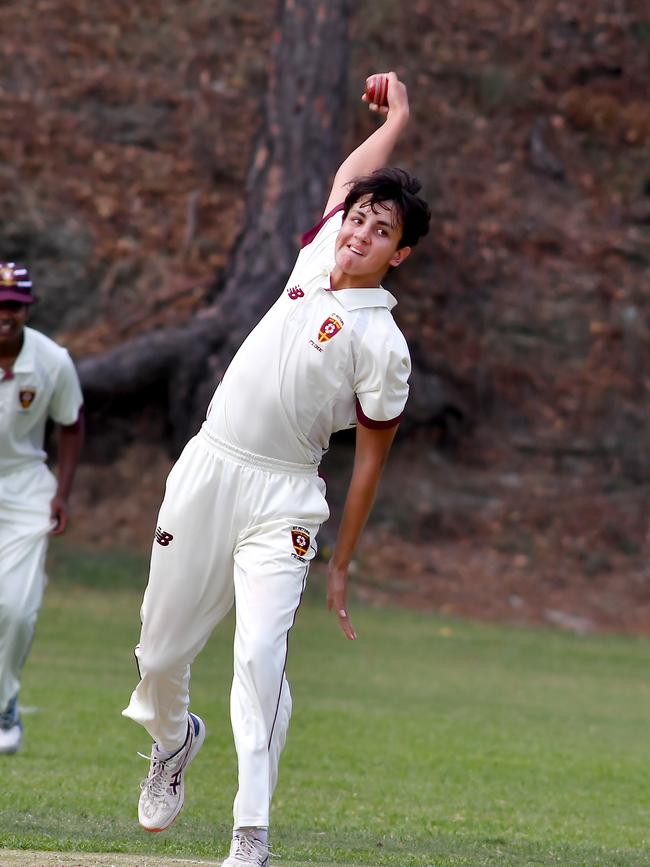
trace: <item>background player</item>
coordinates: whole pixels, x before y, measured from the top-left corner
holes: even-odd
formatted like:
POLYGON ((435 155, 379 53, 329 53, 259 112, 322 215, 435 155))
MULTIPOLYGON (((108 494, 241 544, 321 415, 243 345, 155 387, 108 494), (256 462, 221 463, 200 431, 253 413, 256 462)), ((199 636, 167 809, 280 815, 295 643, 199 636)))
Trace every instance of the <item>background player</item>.
POLYGON ((22 668, 30 647, 46 580, 44 568, 48 534, 58 535, 64 532, 68 519, 68 499, 83 439, 82 396, 76 370, 66 350, 36 330, 25 326, 30 305, 35 301, 27 269, 10 262, 0 262, 0 753, 15 753, 21 746, 22 726, 17 703, 22 668), (58 482, 45 464, 44 437, 48 418, 60 425, 58 448, 58 482))
POLYGON ((170 474, 153 547, 149 580, 143 601, 141 639, 136 651, 141 679, 124 714, 144 725, 154 739, 148 779, 143 781, 138 810, 141 826, 154 832, 168 827, 184 804, 184 772, 200 748, 206 732, 202 719, 188 711, 190 664, 235 600, 236 618, 231 718, 239 766, 239 788, 234 806, 234 835, 224 867, 267 866, 270 804, 291 713, 291 697, 285 673, 289 634, 300 602, 319 527, 329 514, 317 468, 333 432, 357 424, 354 466, 341 525, 328 574, 328 606, 335 611, 346 637, 356 638, 346 607, 347 568, 371 507, 380 475, 406 402, 410 361, 407 346, 390 313, 396 299, 379 285, 387 270, 401 265, 418 239, 428 231, 430 211, 418 194, 420 183, 401 170, 383 169, 409 118, 408 93, 394 73, 389 73, 387 106, 383 123, 338 169, 322 222, 303 238, 303 247, 284 292, 243 343, 214 394, 202 431, 190 441, 170 474))

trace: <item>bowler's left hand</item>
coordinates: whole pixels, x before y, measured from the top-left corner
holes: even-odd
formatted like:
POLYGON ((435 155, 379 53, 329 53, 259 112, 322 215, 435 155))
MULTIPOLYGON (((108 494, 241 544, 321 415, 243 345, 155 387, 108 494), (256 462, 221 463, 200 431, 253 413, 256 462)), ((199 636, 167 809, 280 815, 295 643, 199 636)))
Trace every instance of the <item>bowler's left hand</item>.
POLYGON ((68 523, 68 508, 67 501, 62 497, 58 495, 53 498, 50 505, 51 519, 55 525, 51 531, 51 535, 56 536, 64 533, 68 523))
POLYGON ((347 610, 347 568, 337 567, 332 560, 328 563, 327 576, 327 605, 328 609, 335 612, 342 630, 349 640, 355 640, 357 636, 351 624, 347 610))

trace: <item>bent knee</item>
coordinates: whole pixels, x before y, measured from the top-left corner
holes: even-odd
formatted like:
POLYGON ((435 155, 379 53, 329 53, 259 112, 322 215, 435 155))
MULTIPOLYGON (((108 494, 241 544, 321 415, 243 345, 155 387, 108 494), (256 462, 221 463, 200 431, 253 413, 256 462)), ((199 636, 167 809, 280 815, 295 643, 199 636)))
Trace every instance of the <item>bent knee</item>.
POLYGON ((186 666, 179 660, 178 656, 171 648, 163 651, 139 647, 136 652, 136 657, 141 677, 167 677, 184 673, 186 666))
POLYGON ((237 654, 239 662, 242 666, 254 673, 260 673, 264 675, 272 671, 279 674, 284 668, 286 656, 286 643, 275 642, 262 636, 258 636, 246 642, 246 647, 237 654))

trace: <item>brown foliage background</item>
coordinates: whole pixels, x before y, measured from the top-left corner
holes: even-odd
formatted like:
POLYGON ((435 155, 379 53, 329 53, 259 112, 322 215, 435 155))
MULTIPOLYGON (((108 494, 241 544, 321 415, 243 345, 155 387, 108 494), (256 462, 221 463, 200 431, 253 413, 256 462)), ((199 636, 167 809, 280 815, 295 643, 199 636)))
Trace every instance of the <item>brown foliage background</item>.
MULTIPOLYGON (((648 563, 650 329, 650 20, 643 0, 462 0, 400 4, 380 0, 355 5, 347 110, 341 120, 353 146, 374 124, 358 101, 367 72, 394 67, 409 84, 414 119, 396 159, 420 176, 433 206, 435 228, 399 275, 397 316, 425 379, 414 378, 408 423, 404 426, 358 561, 357 590, 370 600, 394 600, 477 616, 548 621, 576 629, 600 627, 646 630, 650 621, 650 574, 648 563)), ((233 244, 244 211, 243 188, 267 77, 274 4, 165 0, 92 4, 83 0, 6 0, 0 4, 0 208, 0 256, 28 260, 42 298, 34 324, 66 343, 81 358, 161 325, 183 322, 200 309, 233 244)), ((80 473, 73 540, 99 544, 108 520, 120 545, 147 545, 169 460, 164 419, 154 406, 144 407, 124 449, 124 433, 90 454, 80 473)), ((345 436, 327 463, 334 517, 322 532, 325 549, 331 543, 349 462, 350 442, 345 436)))

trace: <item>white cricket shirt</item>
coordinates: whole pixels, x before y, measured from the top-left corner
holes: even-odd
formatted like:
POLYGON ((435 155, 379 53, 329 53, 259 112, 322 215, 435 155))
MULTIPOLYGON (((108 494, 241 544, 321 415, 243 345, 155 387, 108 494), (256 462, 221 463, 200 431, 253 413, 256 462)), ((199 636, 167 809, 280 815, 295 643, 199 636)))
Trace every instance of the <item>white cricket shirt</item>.
POLYGON ((44 441, 45 428, 48 418, 61 425, 71 425, 77 421, 83 398, 76 370, 67 350, 36 330, 25 327, 23 345, 14 365, 11 378, 0 379, 0 474, 8 473, 31 463, 45 460, 44 441))
POLYGON ((296 463, 318 464, 327 449, 331 433, 360 423, 370 427, 390 427, 398 423, 406 403, 411 362, 407 345, 390 312, 397 300, 382 287, 330 290, 330 274, 335 264, 335 241, 342 224, 342 211, 339 207, 303 238, 303 246, 283 293, 242 344, 216 390, 208 410, 206 426, 217 437, 255 454, 296 463))

